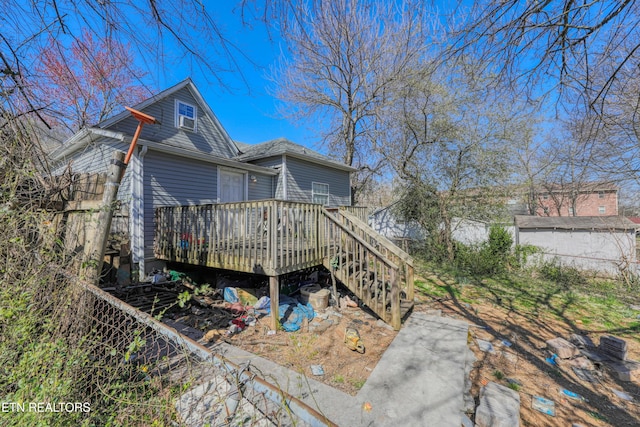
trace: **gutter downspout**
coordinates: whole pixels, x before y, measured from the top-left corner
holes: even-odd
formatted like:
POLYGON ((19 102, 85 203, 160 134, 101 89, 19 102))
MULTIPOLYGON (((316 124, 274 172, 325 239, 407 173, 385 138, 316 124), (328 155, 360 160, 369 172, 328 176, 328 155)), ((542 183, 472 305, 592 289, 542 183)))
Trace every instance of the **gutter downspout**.
POLYGON ((287 183, 288 183, 287 161, 287 156, 283 154, 283 161, 282 165, 281 174, 283 182, 283 198, 284 200, 288 200, 288 187, 287 183))
POLYGON ((143 144, 134 159, 132 166, 132 209, 133 216, 132 227, 132 235, 134 239, 133 245, 134 255, 133 265, 137 265, 138 276, 138 280, 144 280, 145 274, 145 249, 144 234, 145 220, 144 211, 145 207, 144 194, 144 158, 148 150, 147 146, 143 144))

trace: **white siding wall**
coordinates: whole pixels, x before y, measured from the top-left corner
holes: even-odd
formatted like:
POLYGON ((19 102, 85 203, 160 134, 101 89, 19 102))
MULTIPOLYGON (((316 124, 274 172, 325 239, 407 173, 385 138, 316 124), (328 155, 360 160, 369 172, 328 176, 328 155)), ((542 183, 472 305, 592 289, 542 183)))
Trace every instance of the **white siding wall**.
POLYGON ((563 264, 573 266, 580 269, 597 271, 609 274, 616 274, 620 272, 618 266, 623 259, 635 263, 636 245, 635 233, 631 231, 627 232, 619 231, 559 230, 539 230, 519 229, 519 244, 524 245, 532 245, 542 248, 544 252, 543 259, 550 260, 557 258, 563 264))
POLYGON ((372 215, 369 222, 371 227, 380 234, 390 239, 401 239, 422 240, 425 238, 425 234, 422 229, 417 223, 398 221, 396 217, 392 212, 391 209, 384 209, 377 212, 372 215))

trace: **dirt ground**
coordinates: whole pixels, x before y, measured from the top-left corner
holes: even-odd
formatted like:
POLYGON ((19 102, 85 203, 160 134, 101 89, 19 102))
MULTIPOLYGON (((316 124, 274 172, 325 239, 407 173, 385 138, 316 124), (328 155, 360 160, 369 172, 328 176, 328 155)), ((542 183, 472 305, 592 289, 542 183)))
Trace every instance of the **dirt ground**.
POLYGON ((270 316, 260 318, 255 327, 249 327, 242 332, 229 337, 222 335, 221 339, 231 344, 276 362, 281 365, 303 373, 307 376, 350 394, 355 395, 365 382, 397 333, 388 326, 384 326, 372 316, 359 308, 346 308, 339 311, 330 308, 325 311, 320 311, 313 320, 299 331, 290 333, 279 330, 275 336, 268 336, 270 316), (365 347, 364 354, 349 349, 345 343, 344 336, 347 327, 356 329, 365 347), (314 375, 311 365, 321 365, 324 375, 314 375), (321 332, 322 327, 328 328, 321 332))
MULTIPOLYGON (((557 337, 568 339, 572 332, 587 335, 597 344, 602 332, 577 329, 569 330, 565 323, 553 318, 540 317, 530 318, 491 303, 471 305, 450 299, 437 299, 421 297, 413 311, 441 310, 442 315, 465 320, 470 323, 469 345, 477 359, 472 372, 472 393, 478 405, 478 396, 481 386, 491 381, 516 389, 521 398, 520 417, 522 426, 640 426, 640 388, 638 383, 621 381, 605 364, 594 366, 594 383, 578 379, 572 368, 578 361, 558 360, 555 367, 544 360, 551 355, 546 348, 546 340, 557 337), (555 405, 555 416, 544 414, 532 408, 532 396, 539 396, 553 401, 555 405), (478 339, 491 342, 494 348, 493 353, 482 351, 478 345, 478 339), (579 398, 575 399, 563 394, 563 389, 578 394, 579 398), (621 398, 614 390, 623 393, 621 398)), ((358 392, 397 333, 381 325, 375 318, 359 308, 348 308, 340 311, 341 317, 321 313, 309 326, 298 332, 288 333, 280 331, 274 336, 267 336, 269 317, 260 318, 257 325, 230 337, 220 336, 227 342, 301 372, 310 377, 353 395, 358 392), (344 331, 347 326, 356 327, 367 349, 363 355, 349 349, 344 345, 344 331), (313 325, 327 322, 322 316, 335 322, 322 332, 313 329, 313 325), (311 365, 321 365, 325 375, 313 375, 311 365)), ((640 360, 640 342, 627 338, 629 360, 640 360)))

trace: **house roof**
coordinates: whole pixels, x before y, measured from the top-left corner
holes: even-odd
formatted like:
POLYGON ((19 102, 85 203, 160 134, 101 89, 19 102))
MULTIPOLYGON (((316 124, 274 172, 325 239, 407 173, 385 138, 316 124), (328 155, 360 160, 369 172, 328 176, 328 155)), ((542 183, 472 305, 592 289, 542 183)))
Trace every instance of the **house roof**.
MULTIPOLYGON (((237 154, 240 151, 235 143, 230 137, 220 122, 215 114, 196 87, 191 78, 188 78, 169 88, 164 90, 153 96, 132 107, 137 110, 141 111, 147 107, 173 94, 186 87, 191 93, 206 114, 210 116, 215 126, 219 128, 226 141, 237 154)), ((126 110, 103 121, 95 126, 99 128, 107 128, 122 120, 130 117, 130 112, 126 110)))
POLYGON ((357 169, 339 162, 308 148, 293 142, 285 138, 280 138, 254 145, 243 144, 244 148, 243 153, 236 157, 235 159, 243 162, 277 156, 286 155, 317 163, 326 164, 330 165, 335 168, 351 172, 356 171, 357 169))
MULTIPOLYGON (((138 141, 138 146, 146 146, 150 149, 170 154, 202 161, 214 163, 239 169, 256 172, 268 175, 277 175, 279 172, 271 168, 267 168, 230 159, 220 157, 185 148, 177 147, 140 138, 138 141)), ((63 158, 70 153, 74 152, 96 140, 111 140, 129 143, 131 142, 132 137, 120 132, 96 128, 84 128, 66 142, 66 144, 51 153, 51 158, 55 161, 63 158)))
POLYGON ((634 230, 640 228, 640 226, 634 223, 627 218, 616 216, 605 216, 607 217, 595 216, 561 217, 545 217, 535 216, 515 215, 515 225, 521 229, 551 229, 574 230, 634 230))

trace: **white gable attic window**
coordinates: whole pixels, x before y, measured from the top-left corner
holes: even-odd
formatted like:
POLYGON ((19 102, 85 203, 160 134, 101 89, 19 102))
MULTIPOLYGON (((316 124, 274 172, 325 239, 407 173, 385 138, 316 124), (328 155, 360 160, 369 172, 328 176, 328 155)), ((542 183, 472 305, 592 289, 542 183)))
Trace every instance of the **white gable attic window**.
POLYGON ((312 203, 316 203, 326 205, 329 203, 329 184, 324 183, 312 182, 312 203))
POLYGON ((176 119, 176 127, 186 130, 193 131, 195 132, 197 129, 197 108, 192 105, 176 99, 175 113, 176 119))

